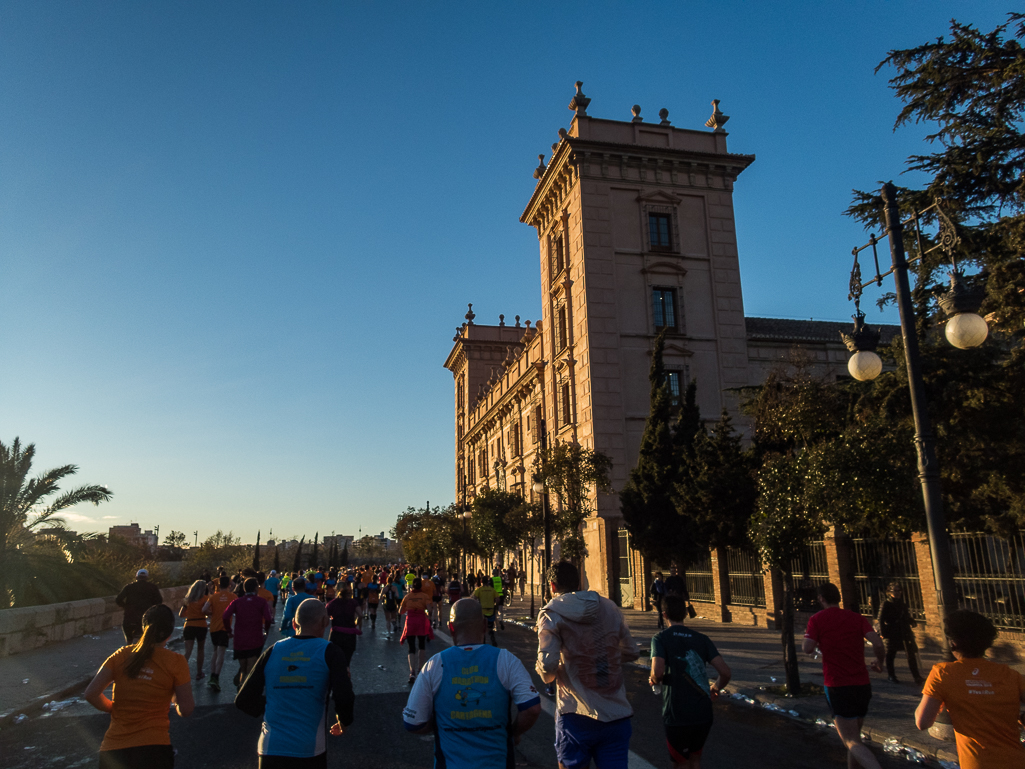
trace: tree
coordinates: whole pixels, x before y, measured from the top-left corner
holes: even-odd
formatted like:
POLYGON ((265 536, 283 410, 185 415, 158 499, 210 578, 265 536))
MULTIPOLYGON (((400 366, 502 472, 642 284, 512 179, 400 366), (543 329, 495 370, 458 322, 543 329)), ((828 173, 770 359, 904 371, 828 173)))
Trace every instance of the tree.
POLYGON ((693 533, 694 541, 704 549, 711 547, 750 547, 748 532, 750 520, 755 510, 757 492, 753 454, 743 448, 741 436, 733 429, 731 419, 724 408, 719 420, 709 432, 701 431, 695 436, 691 450, 684 452, 684 468, 675 487, 674 503, 676 511, 683 520, 688 522, 687 529, 693 533))
POLYGON ((319 568, 318 554, 319 532, 316 532, 314 541, 312 547, 310 559, 310 566, 313 570, 319 568))
POLYGON ((259 530, 256 542, 254 547, 252 563, 252 569, 258 573, 260 570, 260 549, 261 533, 259 530))
POLYGON ((549 511, 552 524, 552 534, 561 541, 563 557, 579 561, 585 556, 586 551, 580 529, 581 524, 594 508, 591 498, 592 494, 613 492, 609 476, 612 466, 612 460, 602 452, 587 448, 575 443, 555 445, 539 452, 539 475, 546 488, 556 494, 559 503, 558 509, 549 511))
POLYGON ((302 551, 305 537, 304 534, 300 540, 294 556, 292 571, 297 573, 301 572, 302 556, 302 551))
POLYGON ((165 538, 164 546, 169 548, 180 549, 184 547, 187 539, 185 533, 172 530, 165 538))
POLYGON ((496 489, 488 489, 474 498, 471 525, 472 533, 481 553, 490 560, 494 561, 495 554, 508 549, 515 549, 521 540, 520 531, 516 524, 525 522, 515 517, 516 512, 524 506, 524 500, 519 494, 496 489))
POLYGON ((112 492, 104 486, 88 485, 61 492, 61 483, 79 470, 76 465, 65 465, 47 471, 33 478, 29 478, 35 451, 34 443, 23 447, 17 436, 9 446, 0 442, 0 608, 65 600, 66 588, 75 586, 75 580, 95 582, 103 577, 78 562, 85 547, 86 539, 68 530, 60 513, 84 502, 96 505, 112 498, 112 492))
MULTIPOLYGON (((910 256, 923 256, 916 266, 917 284, 913 290, 927 399, 935 426, 945 513, 951 526, 974 529, 984 527, 1004 537, 1025 526, 1025 427, 1019 413, 1025 394, 1025 154, 1025 78, 1022 73, 1025 62, 1025 14, 1010 13, 1007 22, 986 33, 952 20, 949 35, 910 49, 892 50, 878 68, 894 67, 890 84, 904 105, 896 120, 895 130, 910 123, 928 123, 935 129, 925 139, 936 151, 909 157, 907 167, 931 177, 924 189, 899 189, 898 202, 905 216, 941 200, 945 212, 957 222, 962 245, 956 252, 966 285, 984 290, 982 309, 991 327, 991 339, 974 351, 952 350, 937 332, 937 299, 945 290, 948 266, 942 249, 922 255, 912 227, 904 244, 910 256)), ((891 400, 902 431, 911 429, 904 370, 901 365, 893 375, 881 377, 864 389, 875 403, 891 400)), ((877 232, 881 225, 881 203, 877 193, 856 192, 848 214, 877 232)), ((899 362, 904 356, 899 339, 886 352, 899 362)), ((926 236, 924 250, 932 248, 936 241, 926 236)), ((879 300, 883 304, 894 301, 892 293, 879 300)))
POLYGON ((276 572, 280 574, 281 570, 280 563, 280 559, 279 546, 275 544, 274 553, 273 568, 276 572))
MULTIPOLYGON (((648 557, 664 564, 676 561, 686 564, 696 548, 703 545, 694 535, 693 527, 688 527, 689 519, 680 519, 674 499, 676 485, 680 479, 680 471, 693 442, 693 433, 686 441, 687 427, 673 431, 671 397, 663 361, 665 331, 656 336, 649 375, 650 391, 650 410, 642 437, 636 466, 631 470, 629 479, 620 492, 621 511, 633 545, 648 557)), ((695 389, 692 382, 687 391, 688 404, 694 408, 695 389)), ((689 418, 693 412, 680 409, 689 418)))
POLYGON ((329 551, 328 560, 328 567, 333 569, 338 567, 338 557, 337 540, 333 540, 329 551))
POLYGON ((339 562, 339 566, 344 567, 348 566, 349 562, 349 553, 347 544, 347 540, 343 545, 343 549, 340 556, 339 562))

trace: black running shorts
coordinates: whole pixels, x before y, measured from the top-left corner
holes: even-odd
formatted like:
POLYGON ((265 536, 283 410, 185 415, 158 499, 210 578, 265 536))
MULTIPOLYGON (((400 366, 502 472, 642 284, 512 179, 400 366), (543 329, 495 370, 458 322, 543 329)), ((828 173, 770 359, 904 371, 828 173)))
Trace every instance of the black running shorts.
POLYGON ((182 639, 186 641, 196 641, 202 644, 204 643, 208 632, 207 627, 189 626, 185 626, 183 629, 182 639))
POLYGON ((867 714, 868 708, 872 695, 870 684, 845 686, 825 687, 826 699, 835 717, 848 718, 864 718, 867 714))
POLYGON ((219 631, 211 631, 210 634, 211 641, 213 646, 227 648, 229 644, 229 637, 227 631, 221 630, 219 631))
POLYGON ((694 725, 665 725, 667 746, 672 760, 675 764, 685 764, 692 755, 700 755, 709 734, 712 725, 711 721, 694 725))

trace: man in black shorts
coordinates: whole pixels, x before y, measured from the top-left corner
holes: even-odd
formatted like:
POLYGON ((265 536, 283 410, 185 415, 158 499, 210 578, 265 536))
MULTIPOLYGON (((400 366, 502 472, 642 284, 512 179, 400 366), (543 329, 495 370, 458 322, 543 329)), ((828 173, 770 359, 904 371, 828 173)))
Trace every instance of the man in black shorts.
POLYGON ((713 722, 713 700, 732 678, 730 669, 708 637, 684 626, 686 603, 680 596, 672 595, 664 599, 664 614, 669 626, 651 639, 651 670, 649 682, 655 690, 662 689, 663 703, 663 718, 668 748, 674 767, 699 767, 701 754, 713 722), (718 674, 717 680, 709 686, 705 665, 710 664, 718 674))
POLYGON ((869 675, 865 663, 865 639, 872 644, 877 659, 871 664, 874 671, 881 672, 885 653, 884 644, 869 622, 861 613, 839 608, 841 597, 838 588, 831 583, 824 583, 818 587, 818 598, 823 610, 813 615, 808 622, 802 647, 804 652, 810 654, 818 647, 822 654, 823 671, 827 702, 834 715, 834 725, 849 754, 849 758, 865 769, 881 769, 869 748, 862 743, 861 730, 872 694, 869 675))

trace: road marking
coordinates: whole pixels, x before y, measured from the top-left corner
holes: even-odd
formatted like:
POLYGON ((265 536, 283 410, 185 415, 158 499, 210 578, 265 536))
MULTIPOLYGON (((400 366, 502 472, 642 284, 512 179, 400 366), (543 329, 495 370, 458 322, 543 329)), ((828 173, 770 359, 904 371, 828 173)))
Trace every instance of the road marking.
MULTIPOLYGON (((657 769, 654 765, 632 751, 628 752, 628 769, 657 769)), ((541 694, 541 703, 542 711, 554 719, 556 718, 556 707, 553 701, 549 699, 546 695, 541 694)), ((448 634, 440 630, 436 630, 435 635, 443 639, 450 645, 452 645, 452 639, 448 634)))

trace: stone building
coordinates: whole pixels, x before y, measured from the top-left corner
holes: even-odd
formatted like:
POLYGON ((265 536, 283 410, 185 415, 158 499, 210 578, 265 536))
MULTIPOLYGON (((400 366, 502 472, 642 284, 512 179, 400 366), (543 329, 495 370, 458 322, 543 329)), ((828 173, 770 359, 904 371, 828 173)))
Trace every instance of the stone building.
MULTIPOLYGON (((578 82, 569 130, 560 129, 547 164, 541 155, 534 174, 538 183, 520 218, 538 232, 541 285, 541 320, 476 324, 471 304, 444 365, 455 378, 455 500, 468 503, 486 487, 518 490, 533 500, 531 466, 540 443, 576 442, 613 458, 612 487, 621 488, 634 464, 649 408, 648 374, 654 337, 666 329, 665 363, 674 397, 694 378, 702 417, 714 421, 724 407, 738 418, 736 389, 762 382, 769 369, 796 345, 804 348, 820 370, 845 376, 847 355, 838 331, 846 324, 744 317, 733 202, 734 185, 755 156, 728 152, 724 116, 715 100, 707 131, 673 126, 664 108, 656 122, 646 122, 635 105, 630 119, 620 121, 591 117, 578 82)), ((641 605, 649 565, 631 551, 615 493, 593 499, 595 513, 584 523, 586 585, 627 605, 641 605)))

